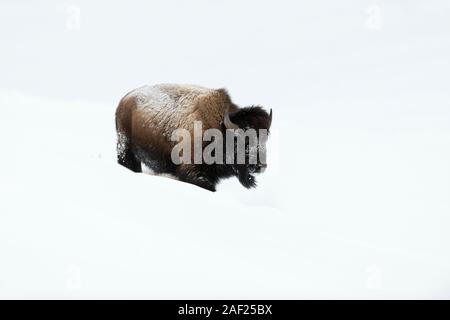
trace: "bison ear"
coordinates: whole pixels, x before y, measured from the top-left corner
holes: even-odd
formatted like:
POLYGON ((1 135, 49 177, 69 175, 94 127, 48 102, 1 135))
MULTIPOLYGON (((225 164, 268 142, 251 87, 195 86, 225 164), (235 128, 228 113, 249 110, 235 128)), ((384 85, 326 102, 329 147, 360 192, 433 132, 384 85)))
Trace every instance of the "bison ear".
POLYGON ((226 129, 239 129, 239 126, 234 123, 230 120, 228 111, 229 110, 225 111, 224 118, 223 122, 226 129))

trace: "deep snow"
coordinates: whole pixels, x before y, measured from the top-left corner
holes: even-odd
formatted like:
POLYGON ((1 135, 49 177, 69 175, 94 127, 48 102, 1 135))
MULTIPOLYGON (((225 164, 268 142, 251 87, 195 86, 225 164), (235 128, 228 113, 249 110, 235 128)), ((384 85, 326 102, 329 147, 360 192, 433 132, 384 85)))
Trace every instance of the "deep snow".
POLYGON ((198 1, 155 1, 146 5, 129 1, 116 4, 73 2, 81 11, 80 29, 66 28, 67 6, 53 1, 23 4, 5 2, 0 5, 1 54, 0 103, 2 145, 0 175, 0 297, 51 298, 81 297, 86 298, 450 298, 450 89, 450 7, 446 1, 322 1, 318 2, 198 1), (259 103, 274 109, 274 133, 269 142, 268 170, 258 178, 259 188, 247 191, 234 179, 223 181, 215 194, 168 178, 133 173, 115 164, 114 110, 120 97, 137 86, 160 82, 179 82, 228 88, 233 100, 240 105, 259 103), (381 18, 367 17, 380 9, 381 18))

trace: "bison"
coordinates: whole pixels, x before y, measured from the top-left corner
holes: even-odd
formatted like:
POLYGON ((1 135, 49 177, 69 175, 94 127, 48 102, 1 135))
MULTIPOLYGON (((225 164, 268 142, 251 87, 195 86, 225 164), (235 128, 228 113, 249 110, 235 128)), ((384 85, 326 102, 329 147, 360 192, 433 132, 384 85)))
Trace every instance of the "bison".
MULTIPOLYGON (((128 93, 121 100, 116 111, 117 151, 118 163, 135 172, 142 172, 142 163, 153 170, 155 174, 170 174, 179 180, 193 184, 214 192, 220 179, 236 176, 244 187, 251 188, 256 186, 255 173, 261 173, 267 165, 258 155, 256 163, 248 162, 248 144, 245 150, 247 157, 245 163, 238 163, 235 157, 232 163, 226 161, 211 164, 201 163, 174 163, 172 156, 172 152, 177 142, 171 138, 174 131, 181 128, 193 133, 195 121, 201 121, 203 130, 216 129, 225 134, 232 129, 236 132, 252 129, 258 132, 262 130, 269 130, 272 120, 272 110, 268 114, 261 106, 252 106, 241 108, 234 104, 225 89, 212 89, 191 85, 162 84, 150 86, 143 86, 128 93)), ((257 149, 265 149, 265 141, 259 141, 257 149)), ((208 145, 204 140, 200 148, 204 148, 208 145)), ((235 147, 233 153, 238 152, 235 147)))

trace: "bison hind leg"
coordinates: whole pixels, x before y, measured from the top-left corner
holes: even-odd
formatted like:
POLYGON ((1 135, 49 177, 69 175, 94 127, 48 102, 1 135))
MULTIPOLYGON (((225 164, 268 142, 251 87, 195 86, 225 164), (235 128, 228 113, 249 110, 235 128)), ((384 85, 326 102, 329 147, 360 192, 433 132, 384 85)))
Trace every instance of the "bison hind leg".
POLYGON ((131 170, 135 172, 142 172, 142 168, 140 160, 136 156, 132 149, 129 139, 122 135, 119 135, 117 145, 117 149, 118 163, 131 170))

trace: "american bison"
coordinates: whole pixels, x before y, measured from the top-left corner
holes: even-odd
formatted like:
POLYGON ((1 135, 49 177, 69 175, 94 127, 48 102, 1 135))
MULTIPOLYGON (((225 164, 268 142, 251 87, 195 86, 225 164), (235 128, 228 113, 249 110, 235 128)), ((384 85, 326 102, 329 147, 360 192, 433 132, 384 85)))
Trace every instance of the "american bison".
MULTIPOLYGON (((236 161, 235 156, 230 164, 229 157, 223 161, 211 164, 203 163, 176 163, 173 158, 173 151, 178 142, 173 140, 174 131, 182 129, 190 133, 194 134, 194 123, 200 122, 203 130, 214 129, 221 132, 225 137, 229 130, 237 137, 250 130, 255 130, 258 139, 257 146, 258 151, 265 150, 265 140, 260 139, 260 132, 269 130, 272 120, 272 112, 268 113, 259 106, 252 106, 241 108, 234 104, 225 89, 210 89, 198 86, 190 85, 162 84, 151 86, 143 86, 128 93, 121 100, 116 111, 116 128, 118 137, 117 148, 119 164, 124 166, 135 172, 142 172, 141 162, 158 174, 170 174, 182 181, 194 184, 214 192, 220 179, 236 176, 242 185, 249 189, 257 185, 253 174, 262 172, 266 166, 264 159, 259 152, 255 162, 248 161, 250 152, 249 143, 246 139, 244 163, 236 161)), ((233 140, 233 154, 238 153, 237 142, 233 140)), ((202 150, 208 145, 207 141, 202 140, 201 145, 202 150)))

